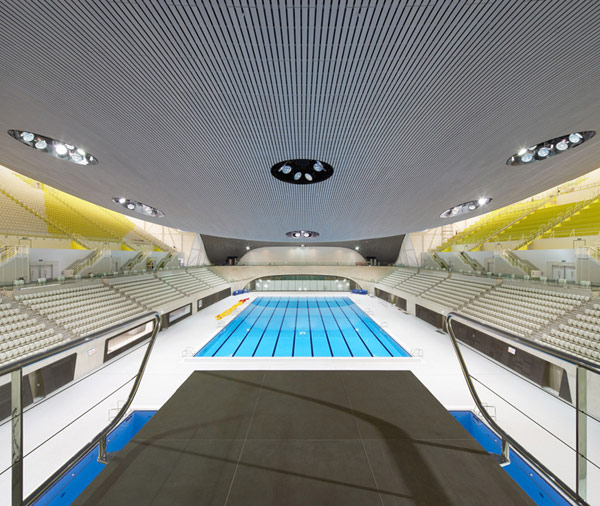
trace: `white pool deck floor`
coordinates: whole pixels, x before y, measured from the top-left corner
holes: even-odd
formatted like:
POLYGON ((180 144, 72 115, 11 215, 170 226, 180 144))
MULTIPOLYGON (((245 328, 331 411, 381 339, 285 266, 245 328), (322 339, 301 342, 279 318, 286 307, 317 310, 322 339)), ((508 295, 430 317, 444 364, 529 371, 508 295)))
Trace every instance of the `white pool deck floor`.
MULTIPOLYGON (((348 296, 402 346, 411 353, 422 349, 422 357, 400 358, 221 358, 192 356, 222 329, 215 317, 243 297, 229 297, 159 333, 141 385, 132 406, 133 410, 158 410, 194 370, 272 369, 277 370, 295 369, 411 370, 448 410, 473 410, 474 403, 469 393, 449 337, 425 322, 375 297, 332 292, 306 293, 307 296, 348 296)), ((28 495, 72 455, 107 425, 127 397, 146 347, 141 345, 106 364, 99 369, 29 407, 24 414, 24 495, 28 495)), ((575 481, 575 411, 569 404, 469 348, 461 345, 464 357, 481 399, 497 422, 563 480, 574 487, 575 481)), ((591 418, 588 423, 588 450, 591 461, 588 465, 588 503, 600 505, 600 424, 591 418)), ((11 468, 10 421, 4 420, 0 426, 0 504, 10 504, 11 468)), ((279 292, 270 294, 279 297, 286 294, 279 292)), ((260 292, 261 298, 270 295, 260 292)), ((254 293, 243 296, 253 298, 254 293)), ((233 314, 224 323, 231 321, 233 314)))

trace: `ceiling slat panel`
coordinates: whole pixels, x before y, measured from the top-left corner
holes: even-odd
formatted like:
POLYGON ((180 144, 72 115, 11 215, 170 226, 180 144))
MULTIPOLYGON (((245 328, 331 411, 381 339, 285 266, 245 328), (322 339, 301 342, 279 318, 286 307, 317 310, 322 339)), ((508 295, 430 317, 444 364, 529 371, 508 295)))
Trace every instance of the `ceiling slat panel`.
POLYGON ((0 163, 109 208, 112 196, 123 195, 152 204, 166 212, 165 224, 212 235, 261 240, 284 240, 286 230, 315 229, 323 242, 387 236, 440 225, 439 213, 451 205, 484 195, 494 197, 494 207, 511 203, 600 166, 599 136, 566 156, 521 168, 506 167, 505 160, 520 147, 575 130, 600 129, 600 30, 600 2, 589 0, 575 2, 514 0, 481 2, 458 0, 434 2, 345 0, 219 1, 0 0, 0 68, 1 129, 29 129, 85 147, 100 159, 98 166, 84 168, 42 155, 15 142, 8 135, 0 135, 0 163), (322 159, 335 167, 334 176, 321 184, 300 186, 286 184, 270 177, 271 165, 292 158, 322 159))

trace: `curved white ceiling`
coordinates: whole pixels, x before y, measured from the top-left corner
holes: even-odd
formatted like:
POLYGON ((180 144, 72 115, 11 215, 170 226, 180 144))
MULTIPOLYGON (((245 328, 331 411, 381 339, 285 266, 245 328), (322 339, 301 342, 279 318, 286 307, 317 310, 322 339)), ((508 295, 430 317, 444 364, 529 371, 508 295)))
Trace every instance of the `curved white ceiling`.
POLYGON ((0 129, 30 130, 83 147, 100 159, 99 165, 83 167, 46 156, 0 133, 0 163, 100 205, 112 207, 111 197, 123 195, 164 210, 166 225, 218 236, 283 241, 288 230, 318 230, 321 242, 388 236, 440 225, 439 214, 450 206, 483 196, 493 197, 493 210, 600 167, 599 136, 571 152, 530 166, 508 167, 504 161, 519 148, 577 130, 600 130, 600 1, 528 1, 350 2, 309 1, 268 2, 174 1, 91 1, 2 2, 0 21, 0 129), (278 181, 269 174, 273 163, 294 158, 321 159, 333 165, 335 174, 322 184, 297 186, 278 181))

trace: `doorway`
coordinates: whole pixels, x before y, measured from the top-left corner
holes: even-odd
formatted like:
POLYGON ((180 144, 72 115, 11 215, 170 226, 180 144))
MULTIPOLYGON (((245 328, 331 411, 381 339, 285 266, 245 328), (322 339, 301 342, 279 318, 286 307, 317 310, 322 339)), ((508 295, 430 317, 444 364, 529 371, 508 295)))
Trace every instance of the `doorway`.
POLYGON ((563 264, 565 265, 552 265, 552 279, 565 279, 569 282, 576 282, 576 270, 575 266, 569 265, 563 264))
POLYGON ((53 264, 43 264, 41 265, 30 265, 30 280, 36 280, 42 278, 49 279, 53 279, 53 264))

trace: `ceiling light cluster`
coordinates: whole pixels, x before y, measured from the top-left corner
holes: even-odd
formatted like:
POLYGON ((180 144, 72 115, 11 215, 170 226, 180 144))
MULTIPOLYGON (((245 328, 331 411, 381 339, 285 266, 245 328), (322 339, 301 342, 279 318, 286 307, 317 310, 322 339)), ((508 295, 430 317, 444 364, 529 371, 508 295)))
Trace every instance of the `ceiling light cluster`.
POLYGON ((312 231, 296 230, 298 231, 291 231, 286 233, 286 236, 296 239, 307 239, 319 237, 320 233, 312 231))
POLYGON ((487 204, 493 200, 488 197, 483 197, 476 200, 469 201, 452 207, 440 214, 440 218, 451 218, 469 213, 474 211, 487 204))
POLYGON ((329 164, 319 160, 299 159, 289 160, 277 163, 271 169, 271 174, 276 178, 282 181, 293 184, 312 184, 324 181, 333 175, 333 167, 329 164))
POLYGON ((527 148, 523 148, 509 158, 506 163, 512 166, 525 165, 537 161, 544 160, 553 156, 557 155, 581 145, 595 135, 596 131, 581 131, 562 136, 542 142, 527 148))
POLYGON ((112 199, 115 203, 120 205, 130 211, 134 211, 138 213, 149 217, 160 218, 164 217, 166 215, 158 209, 148 205, 132 200, 122 197, 116 197, 112 199))
POLYGON ((27 131, 13 130, 8 130, 9 135, 19 141, 39 151, 47 153, 57 158, 73 162, 82 165, 94 165, 98 163, 97 159, 82 149, 59 140, 54 139, 27 131))

